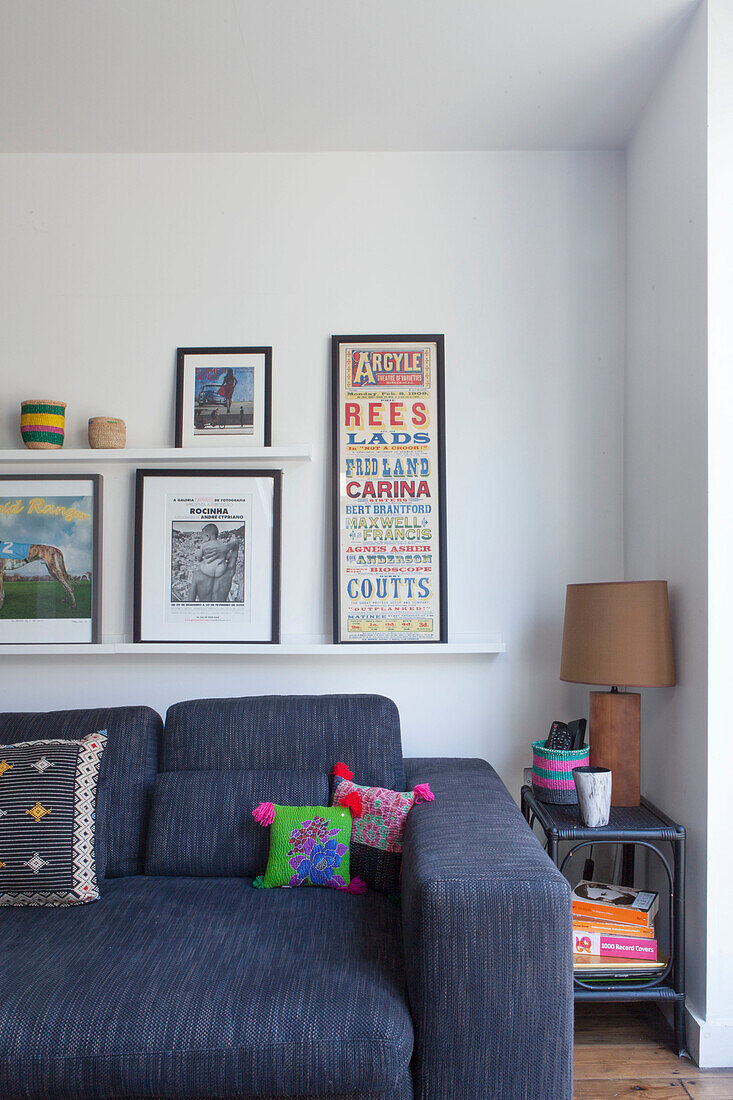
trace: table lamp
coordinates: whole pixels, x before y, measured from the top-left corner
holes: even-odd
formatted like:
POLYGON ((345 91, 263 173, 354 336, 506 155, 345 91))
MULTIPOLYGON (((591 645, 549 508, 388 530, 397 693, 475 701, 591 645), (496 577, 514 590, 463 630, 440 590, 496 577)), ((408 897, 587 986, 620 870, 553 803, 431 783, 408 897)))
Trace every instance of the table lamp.
POLYGON ((675 680, 667 585, 666 581, 571 584, 567 586, 560 678, 565 681, 597 685, 612 685, 609 692, 591 691, 590 696, 590 764, 612 769, 612 804, 618 806, 638 806, 640 801, 640 727, 641 697, 638 692, 619 691, 617 686, 632 687, 672 686, 675 680))

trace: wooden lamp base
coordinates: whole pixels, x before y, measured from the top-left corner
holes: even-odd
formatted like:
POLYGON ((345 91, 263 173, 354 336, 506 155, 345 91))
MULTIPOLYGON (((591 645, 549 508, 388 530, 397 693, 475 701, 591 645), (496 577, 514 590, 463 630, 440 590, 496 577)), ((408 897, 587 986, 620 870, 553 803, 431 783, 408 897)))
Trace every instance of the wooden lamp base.
POLYGON ((590 692, 590 765, 608 768, 612 770, 612 806, 638 806, 640 802, 640 711, 641 697, 639 693, 604 692, 590 692))

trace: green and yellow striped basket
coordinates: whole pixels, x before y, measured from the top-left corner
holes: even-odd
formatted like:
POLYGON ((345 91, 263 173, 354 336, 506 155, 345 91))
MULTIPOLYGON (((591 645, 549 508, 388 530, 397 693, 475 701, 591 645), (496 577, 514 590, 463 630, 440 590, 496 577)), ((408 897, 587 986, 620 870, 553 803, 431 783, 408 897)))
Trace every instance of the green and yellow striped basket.
POLYGON ((21 434, 25 446, 30 449, 53 449, 62 447, 64 440, 65 414, 66 403, 54 400, 37 399, 21 402, 21 434))

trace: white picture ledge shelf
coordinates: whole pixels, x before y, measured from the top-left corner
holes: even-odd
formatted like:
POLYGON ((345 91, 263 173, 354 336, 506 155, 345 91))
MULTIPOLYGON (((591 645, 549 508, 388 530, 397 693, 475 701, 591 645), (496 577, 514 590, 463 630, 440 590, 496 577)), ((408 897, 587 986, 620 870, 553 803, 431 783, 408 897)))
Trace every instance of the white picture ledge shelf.
POLYGON ((295 443, 266 447, 201 447, 179 448, 172 447, 104 449, 88 448, 62 448, 50 450, 32 450, 21 448, 0 450, 0 464, 8 464, 121 463, 137 464, 142 463, 191 463, 214 462, 227 463, 236 462, 309 461, 312 457, 312 447, 310 443, 295 443))
POLYGON ((446 643, 361 643, 337 645, 331 643, 285 642, 277 644, 155 643, 104 642, 96 644, 23 644, 0 645, 0 655, 11 656, 98 654, 134 654, 141 655, 162 654, 183 655, 187 654, 243 656, 250 655, 283 656, 333 656, 346 658, 355 656, 404 655, 421 656, 427 654, 458 655, 496 654, 505 652, 506 646, 502 641, 450 641, 446 643))

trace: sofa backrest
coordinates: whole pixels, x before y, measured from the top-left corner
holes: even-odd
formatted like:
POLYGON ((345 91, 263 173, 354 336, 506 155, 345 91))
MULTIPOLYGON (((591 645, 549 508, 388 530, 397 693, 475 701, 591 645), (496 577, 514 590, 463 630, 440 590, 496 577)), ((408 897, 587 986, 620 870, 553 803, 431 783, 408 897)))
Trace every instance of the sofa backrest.
POLYGON ((341 760, 352 769, 356 782, 402 790, 405 782, 398 711, 392 700, 376 695, 327 695, 323 696, 259 696, 242 698, 195 700, 174 704, 167 712, 160 756, 160 771, 211 769, 274 769, 330 772, 334 763, 341 760))
POLYGON ((98 788, 95 842, 98 876, 111 878, 143 873, 145 834, 152 790, 157 770, 159 742, 163 724, 159 715, 148 707, 120 707, 33 713, 0 713, 0 745, 40 739, 78 739, 92 732, 107 729, 108 740, 101 762, 98 788))

